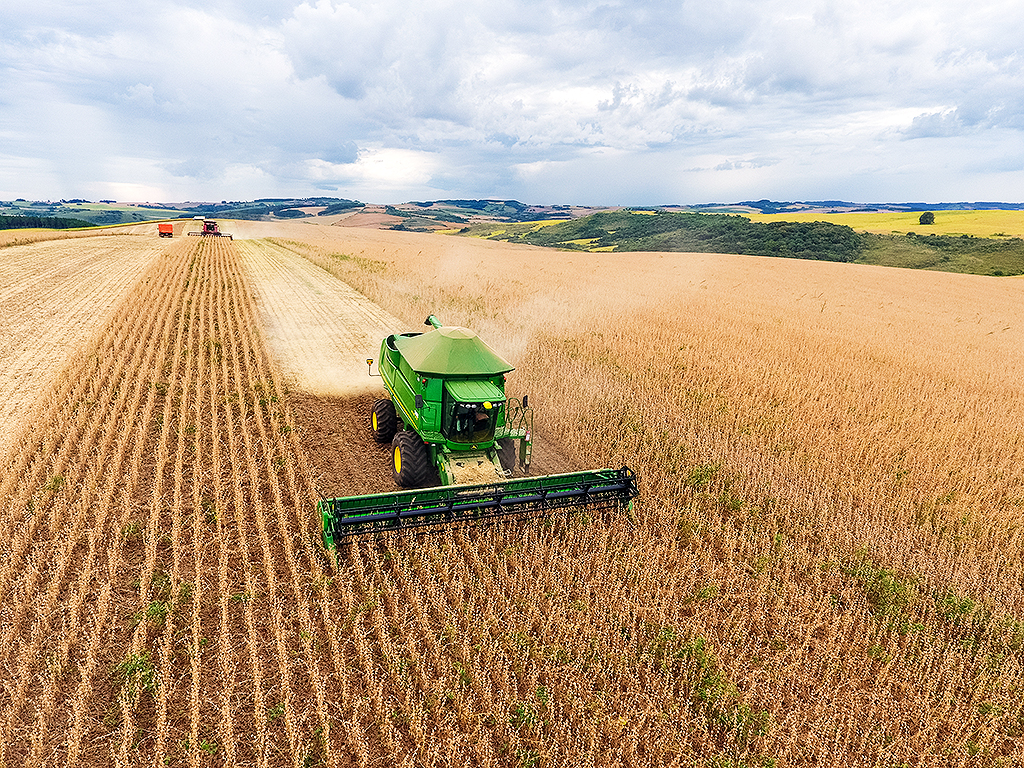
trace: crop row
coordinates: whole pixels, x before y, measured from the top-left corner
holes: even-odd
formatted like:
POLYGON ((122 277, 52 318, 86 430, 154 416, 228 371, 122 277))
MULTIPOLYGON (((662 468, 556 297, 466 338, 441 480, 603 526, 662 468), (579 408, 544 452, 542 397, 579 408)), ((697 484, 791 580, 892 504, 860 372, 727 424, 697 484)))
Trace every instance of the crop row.
POLYGON ((231 241, 182 238, 143 275, 93 347, 85 350, 40 400, 0 479, 2 560, 0 564, 0 765, 377 765, 383 760, 409 766, 580 764, 663 764, 691 749, 747 755, 764 735, 766 713, 749 705, 716 654, 717 641, 683 632, 676 597, 692 574, 680 573, 627 518, 578 516, 532 525, 497 526, 345 544, 332 564, 317 541, 313 486, 279 375, 266 352, 247 273, 231 241))
MULTIPOLYGON (((289 395, 267 347, 256 300, 280 315, 288 303, 259 284, 288 283, 297 303, 303 293, 274 247, 183 237, 150 265, 101 333, 40 398, 3 464, 0 484, 0 765, 612 765, 775 765, 877 763, 935 765, 1014 764, 1024 751, 1021 696, 1021 392, 1015 356, 1017 314, 981 315, 982 298, 1011 296, 1009 289, 972 279, 951 287, 945 276, 892 287, 888 274, 857 289, 880 297, 876 309, 839 289, 839 266, 755 262, 670 264, 635 254, 629 270, 589 275, 585 292, 575 267, 537 280, 538 323, 515 326, 527 277, 558 265, 510 262, 498 282, 495 243, 474 245, 480 264, 456 257, 462 293, 434 258, 378 252, 382 261, 324 251, 316 261, 340 269, 415 317, 437 309, 450 322, 519 329, 520 370, 545 425, 580 462, 630 463, 642 476, 644 495, 630 514, 587 515, 346 543, 333 561, 319 544, 308 438, 289 413, 289 395), (919 311, 893 305, 901 295, 913 296, 919 311), (787 280, 820 283, 785 293, 787 280)), ((278 329, 283 338, 304 332, 294 317, 278 329)))

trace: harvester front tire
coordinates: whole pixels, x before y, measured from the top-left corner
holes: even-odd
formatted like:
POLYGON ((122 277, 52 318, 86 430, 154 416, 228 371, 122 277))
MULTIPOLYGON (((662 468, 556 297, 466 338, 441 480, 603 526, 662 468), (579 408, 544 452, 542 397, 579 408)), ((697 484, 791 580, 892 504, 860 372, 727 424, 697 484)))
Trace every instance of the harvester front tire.
POLYGON ((374 404, 371 415, 370 424, 374 439, 379 443, 386 443, 391 442, 395 435, 397 427, 397 417, 394 403, 389 399, 379 399, 374 404))
POLYGON ((394 481, 400 488, 417 488, 426 485, 431 479, 433 471, 427 447, 417 433, 411 430, 404 430, 396 433, 392 442, 393 450, 393 475, 394 481))
POLYGON ((502 468, 507 472, 511 473, 516 469, 517 461, 517 456, 515 442, 512 438, 502 438, 497 441, 497 455, 502 468))

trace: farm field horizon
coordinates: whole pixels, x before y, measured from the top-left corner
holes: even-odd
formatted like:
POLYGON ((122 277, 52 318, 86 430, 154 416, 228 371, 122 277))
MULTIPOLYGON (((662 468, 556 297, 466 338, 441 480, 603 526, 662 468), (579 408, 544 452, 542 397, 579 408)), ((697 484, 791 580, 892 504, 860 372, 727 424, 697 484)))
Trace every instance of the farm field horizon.
MULTIPOLYGON (((561 217, 577 218, 596 212, 621 210, 624 206, 551 206, 529 205, 511 201, 515 206, 502 205, 501 201, 470 201, 475 207, 458 206, 461 201, 439 201, 390 205, 342 200, 349 207, 332 214, 327 199, 281 201, 275 205, 265 201, 216 205, 189 204, 191 208, 156 208, 149 205, 75 203, 70 207, 62 205, 56 213, 68 218, 85 211, 119 211, 127 216, 122 222, 92 221, 94 227, 130 228, 160 219, 184 222, 193 214, 199 213, 224 220, 261 220, 254 213, 261 204, 266 210, 261 223, 286 224, 297 221, 315 225, 356 226, 370 228, 388 228, 406 219, 419 217, 427 220, 440 212, 454 214, 447 219, 442 216, 433 224, 461 227, 474 215, 481 219, 492 218, 496 226, 502 223, 557 223, 565 218, 545 218, 557 213, 561 217), (239 211, 248 213, 237 219, 231 214, 239 211), (528 211, 537 215, 537 221, 531 221, 528 211)), ((880 234, 912 232, 919 235, 966 235, 985 238, 1024 238, 1024 210, 1010 207, 984 208, 928 208, 936 217, 932 225, 921 225, 918 220, 923 210, 894 210, 883 205, 877 210, 832 211, 824 207, 765 213, 745 203, 709 206, 639 206, 638 210, 676 210, 737 215, 759 222, 783 221, 800 222, 819 221, 850 226, 858 231, 880 234)), ((51 215, 46 209, 13 207, 5 210, 9 214, 51 215)), ((855 208, 855 203, 840 203, 844 206, 855 208)), ((17 230, 2 231, 8 236, 17 230)), ((807 202, 795 206, 813 206, 807 202)))
MULTIPOLYGON (((1024 370, 1024 280, 837 263, 716 254, 563 252, 475 239, 287 222, 230 221, 234 240, 155 236, 156 225, 0 247, 5 337, 0 348, 0 393, 11 430, 0 443, 0 728, 0 765, 661 766, 1012 766, 1024 760, 1024 370), (365 422, 377 388, 365 368, 385 333, 420 329, 428 313, 472 329, 515 365, 508 391, 535 405, 539 473, 628 465, 639 474, 642 494, 630 511, 346 542, 334 562, 320 544, 317 497, 389 490, 389 450, 374 443, 365 422)), ((949 227, 989 227, 996 219, 950 218, 949 227)), ((1020 237, 1024 228, 1007 220, 993 231, 1020 237)))

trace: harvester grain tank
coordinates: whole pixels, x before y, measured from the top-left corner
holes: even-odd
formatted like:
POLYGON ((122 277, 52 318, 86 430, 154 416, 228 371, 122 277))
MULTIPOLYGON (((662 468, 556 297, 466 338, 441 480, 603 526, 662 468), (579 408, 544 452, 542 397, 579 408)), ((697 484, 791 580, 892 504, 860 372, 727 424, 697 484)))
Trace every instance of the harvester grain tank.
MULTIPOLYGON (((191 236, 216 237, 226 237, 229 239, 233 239, 232 235, 220 232, 219 227, 216 221, 211 219, 202 218, 202 229, 198 231, 191 231, 187 234, 191 236)), ((202 217, 193 217, 199 219, 202 217)))
POLYGON ((637 494, 635 475, 626 467, 535 477, 514 475, 528 474, 532 455, 533 412, 525 395, 521 401, 505 395, 506 376, 515 369, 469 329, 442 325, 434 315, 427 317, 428 332, 391 334, 381 342, 377 369, 389 397, 378 399, 370 415, 370 427, 376 442, 391 443, 393 479, 402 491, 345 498, 323 499, 317 506, 322 518, 325 546, 333 549, 338 539, 351 535, 509 516, 529 517, 569 508, 627 506, 637 494))
POLYGON ((162 222, 158 224, 158 231, 159 237, 173 237, 173 224, 169 222, 162 222))

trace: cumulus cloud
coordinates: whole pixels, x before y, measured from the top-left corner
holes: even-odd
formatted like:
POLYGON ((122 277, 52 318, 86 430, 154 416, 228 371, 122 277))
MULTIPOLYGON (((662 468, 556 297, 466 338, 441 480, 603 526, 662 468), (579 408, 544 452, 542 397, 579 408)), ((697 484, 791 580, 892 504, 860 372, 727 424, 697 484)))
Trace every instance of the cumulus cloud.
POLYGON ((361 150, 353 161, 345 163, 334 163, 319 159, 307 160, 307 176, 318 184, 320 189, 355 189, 364 196, 368 193, 381 193, 389 196, 397 191, 403 192, 428 186, 435 174, 439 164, 438 159, 431 154, 407 149, 377 148, 361 150))
POLYGON ((166 200, 315 194, 331 188, 344 196, 387 202, 438 195, 519 197, 539 202, 618 203, 688 202, 747 197, 964 198, 963 188, 989 189, 982 197, 1006 197, 1024 181, 1013 169, 990 170, 1007 142, 1019 148, 1024 121, 1024 77, 1018 35, 1024 8, 998 1, 964 14, 953 0, 890 6, 867 0, 799 2, 792 0, 510 0, 506 2, 363 0, 212 0, 207 3, 105 0, 89 4, 58 0, 7 10, 0 48, 0 196, 82 197, 87 189, 146 190, 166 200), (954 143, 961 154, 937 169, 926 161, 954 143))

